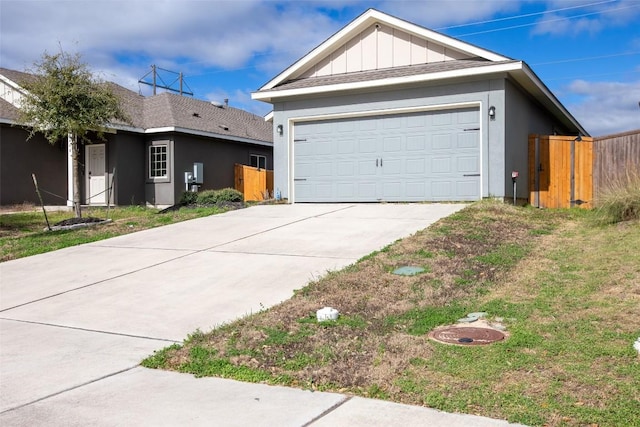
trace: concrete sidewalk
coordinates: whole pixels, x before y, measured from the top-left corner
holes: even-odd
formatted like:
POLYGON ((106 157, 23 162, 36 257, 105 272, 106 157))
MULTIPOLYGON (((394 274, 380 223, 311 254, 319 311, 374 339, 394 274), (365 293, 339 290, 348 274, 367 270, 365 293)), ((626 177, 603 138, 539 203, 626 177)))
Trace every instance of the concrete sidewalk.
POLYGON ((243 425, 298 426, 309 425, 457 425, 500 426, 506 422, 372 400, 212 378, 197 379, 192 376, 140 368, 137 363, 155 350, 181 340, 197 329, 205 330, 288 299, 294 290, 331 270, 339 269, 401 237, 405 237, 464 206, 449 204, 333 204, 329 205, 282 205, 260 206, 181 223, 0 264, 0 425, 13 425, 243 425))

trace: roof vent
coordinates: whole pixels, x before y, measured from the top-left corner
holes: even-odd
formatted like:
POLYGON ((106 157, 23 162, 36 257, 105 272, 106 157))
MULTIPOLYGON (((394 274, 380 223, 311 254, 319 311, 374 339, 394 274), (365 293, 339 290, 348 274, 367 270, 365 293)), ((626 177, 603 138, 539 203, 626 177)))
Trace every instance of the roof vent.
POLYGON ((230 131, 229 130, 228 126, 223 125, 219 125, 217 126, 226 131, 230 131))
POLYGON ((200 114, 196 112, 195 112, 191 114, 193 115, 191 116, 195 117, 200 118, 200 114))
POLYGON ((216 107, 219 108, 224 108, 224 105, 222 103, 215 101, 211 101, 211 104, 216 107))

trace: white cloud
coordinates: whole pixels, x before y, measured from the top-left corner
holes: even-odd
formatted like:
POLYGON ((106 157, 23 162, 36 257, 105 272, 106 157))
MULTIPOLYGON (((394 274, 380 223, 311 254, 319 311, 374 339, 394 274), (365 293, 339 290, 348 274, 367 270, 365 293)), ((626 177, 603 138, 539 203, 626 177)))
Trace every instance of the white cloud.
POLYGON ((465 0, 397 1, 399 0, 387 0, 379 3, 379 8, 383 11, 402 18, 409 19, 413 22, 432 28, 437 28, 443 26, 474 22, 494 17, 496 13, 514 12, 520 9, 522 2, 510 0, 497 0, 487 1, 465 0))
POLYGON ((640 15, 640 3, 636 0, 623 0, 606 3, 582 0, 578 1, 556 0, 547 2, 547 9, 551 11, 585 4, 584 8, 564 10, 546 14, 539 18, 532 32, 536 35, 548 34, 553 35, 563 35, 596 34, 608 27, 616 27, 634 23, 640 15))
POLYGON ((325 14, 306 11, 292 3, 281 3, 252 0, 232 1, 117 1, 101 0, 89 2, 69 1, 30 1, 2 0, 1 32, 2 67, 23 69, 39 59, 44 51, 55 52, 60 50, 83 53, 83 58, 95 68, 107 69, 124 60, 131 68, 145 68, 152 63, 169 68, 185 68, 189 71, 211 66, 233 69, 247 64, 257 53, 270 53, 269 60, 260 62, 277 68, 302 55, 337 29, 337 24, 325 14))
POLYGON ((632 130, 640 129, 640 81, 621 83, 623 82, 589 82, 581 80, 575 80, 563 90, 578 97, 577 101, 567 104, 568 108, 592 136, 600 136, 632 130))

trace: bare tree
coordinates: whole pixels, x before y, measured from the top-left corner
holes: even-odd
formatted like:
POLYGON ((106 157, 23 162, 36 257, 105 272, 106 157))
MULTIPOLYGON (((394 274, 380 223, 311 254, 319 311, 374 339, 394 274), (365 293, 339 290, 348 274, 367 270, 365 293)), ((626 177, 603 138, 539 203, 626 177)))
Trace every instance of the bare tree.
POLYGON ((89 70, 87 64, 83 63, 79 54, 70 54, 63 51, 52 56, 45 52, 40 60, 34 63, 33 78, 21 84, 26 91, 20 105, 19 123, 30 128, 29 139, 37 133, 42 133, 52 145, 66 137, 71 148, 74 175, 73 186, 73 203, 76 217, 81 217, 80 201, 79 144, 91 143, 89 136, 94 135, 101 140, 105 139, 104 132, 111 121, 118 120, 125 122, 130 121, 120 105, 120 101, 111 91, 108 85, 96 78, 89 70))

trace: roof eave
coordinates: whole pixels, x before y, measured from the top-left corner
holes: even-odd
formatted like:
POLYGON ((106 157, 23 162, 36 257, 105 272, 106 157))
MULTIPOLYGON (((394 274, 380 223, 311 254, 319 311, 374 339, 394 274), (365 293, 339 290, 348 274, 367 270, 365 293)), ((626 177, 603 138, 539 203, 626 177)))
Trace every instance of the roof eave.
POLYGON ((274 99, 323 93, 340 92, 363 89, 419 83, 465 77, 476 76, 499 73, 511 72, 522 68, 522 62, 510 62, 512 63, 491 65, 480 67, 445 71, 432 73, 382 79, 320 86, 303 88, 266 91, 260 91, 252 93, 252 99, 258 100, 271 103, 274 99))
POLYGON ((153 134, 173 132, 220 139, 225 140, 243 143, 273 147, 273 142, 259 140, 251 138, 215 133, 214 132, 200 131, 191 129, 172 126, 152 128, 144 130, 143 134, 153 134))
POLYGON ((521 61, 517 61, 504 64, 491 65, 480 67, 449 71, 359 82, 346 83, 305 88, 264 91, 252 93, 252 99, 270 103, 277 99, 311 95, 333 93, 420 83, 459 78, 490 75, 505 73, 509 75, 568 127, 573 127, 583 135, 589 136, 589 134, 527 65, 521 61))

